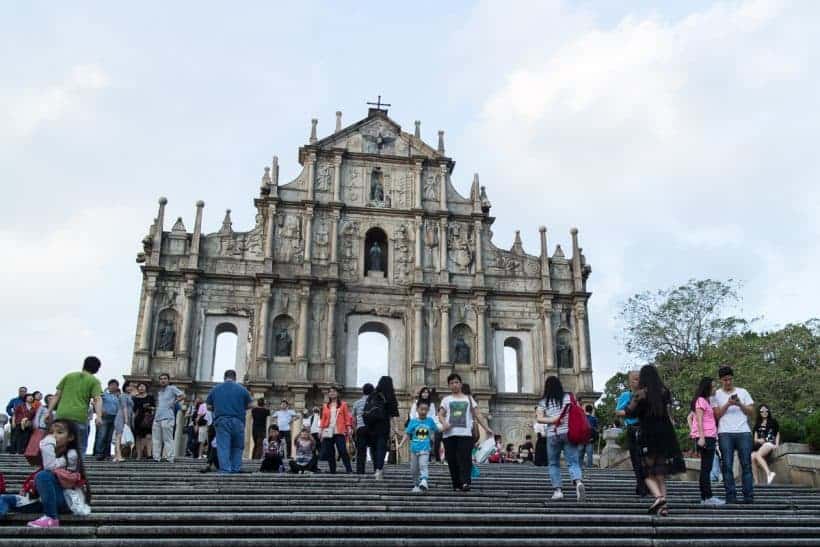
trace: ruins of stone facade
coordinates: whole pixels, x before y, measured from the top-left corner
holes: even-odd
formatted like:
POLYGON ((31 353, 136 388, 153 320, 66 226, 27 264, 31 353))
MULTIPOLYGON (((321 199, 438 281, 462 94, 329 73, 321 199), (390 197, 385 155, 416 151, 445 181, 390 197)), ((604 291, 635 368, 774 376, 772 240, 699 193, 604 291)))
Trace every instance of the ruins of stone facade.
POLYGON ((441 395, 447 393, 446 376, 455 370, 465 379, 495 430, 514 443, 532 431, 533 412, 546 376, 555 374, 584 401, 594 401, 586 285, 590 269, 578 244, 577 230, 572 229, 572 257, 566 258, 559 245, 549 257, 546 228, 540 227, 540 256, 525 253, 518 232, 509 251, 492 243, 490 200, 475 174, 467 198, 459 194, 452 181, 455 162, 445 154, 442 131, 436 148, 421 141, 418 121, 413 135, 405 132, 378 107, 362 120, 343 129, 339 112, 335 133, 318 140, 314 119, 309 143, 299 148, 300 175, 280 186, 278 159, 263 171, 254 228, 245 232, 234 231, 229 209, 218 233, 201 234, 203 203, 198 201, 193 231, 188 233, 181 219, 164 232, 165 198, 138 257, 143 277, 131 378, 148 380, 162 372, 170 373, 178 386, 201 395, 212 386, 216 336, 223 332, 237 333, 236 371, 253 394, 275 400, 288 397, 299 411, 319 402, 330 385, 340 385, 347 400, 356 398, 358 339, 362 332, 380 332, 389 339, 389 370, 400 398, 403 416, 421 385, 434 386, 441 395), (504 347, 515 350, 518 385, 504 385, 504 347))

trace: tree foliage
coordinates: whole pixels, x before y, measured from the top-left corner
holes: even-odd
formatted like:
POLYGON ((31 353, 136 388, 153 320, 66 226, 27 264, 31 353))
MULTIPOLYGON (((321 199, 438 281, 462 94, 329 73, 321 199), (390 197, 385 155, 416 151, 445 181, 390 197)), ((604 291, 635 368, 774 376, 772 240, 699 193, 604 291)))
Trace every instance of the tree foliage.
POLYGON ((685 360, 701 358, 705 349, 742 330, 747 324, 746 320, 728 313, 731 307, 740 303, 739 290, 740 284, 732 280, 720 281, 708 280, 690 280, 682 286, 652 292, 648 291, 634 295, 625 302, 619 316, 623 326, 623 340, 626 351, 644 361, 654 361, 660 354, 669 359, 685 360))
MULTIPOLYGON (((624 341, 627 352, 656 364, 663 379, 673 394, 674 416, 678 426, 685 426, 691 399, 701 378, 706 375, 717 380, 717 369, 725 363, 734 369, 736 385, 747 389, 757 405, 767 403, 778 420, 799 424, 799 435, 809 435, 803 423, 817 421, 818 389, 820 385, 820 320, 814 319, 798 324, 791 324, 773 332, 755 332, 745 329, 750 322, 726 312, 730 305, 739 301, 738 292, 739 285, 732 281, 692 280, 685 285, 674 289, 635 295, 627 301, 621 314, 624 325, 624 341)), ((608 381, 599 408, 599 414, 614 415, 614 402, 619 392, 625 389, 626 374, 618 373, 608 381)))

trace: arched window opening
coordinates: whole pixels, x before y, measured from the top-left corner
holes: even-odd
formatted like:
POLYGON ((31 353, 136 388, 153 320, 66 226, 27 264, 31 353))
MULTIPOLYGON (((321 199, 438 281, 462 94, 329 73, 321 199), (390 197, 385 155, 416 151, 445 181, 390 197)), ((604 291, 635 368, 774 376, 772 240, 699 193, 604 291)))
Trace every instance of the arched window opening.
POLYGON ((217 327, 215 345, 214 349, 213 372, 211 380, 215 382, 223 382, 225 370, 236 369, 238 336, 236 327, 231 324, 222 324, 217 327))
POLYGON ((388 241, 386 233, 378 227, 374 227, 367 231, 365 236, 364 257, 364 266, 365 276, 376 277, 387 277, 388 263, 388 241))
POLYGON ((357 377, 356 382, 357 386, 361 386, 365 383, 371 383, 375 385, 381 376, 389 375, 389 332, 385 326, 377 323, 367 323, 359 329, 358 340, 357 371, 357 377))
POLYGON ((517 338, 510 337, 504 341, 504 380, 505 392, 513 392, 517 393, 521 392, 523 354, 521 341, 517 338))

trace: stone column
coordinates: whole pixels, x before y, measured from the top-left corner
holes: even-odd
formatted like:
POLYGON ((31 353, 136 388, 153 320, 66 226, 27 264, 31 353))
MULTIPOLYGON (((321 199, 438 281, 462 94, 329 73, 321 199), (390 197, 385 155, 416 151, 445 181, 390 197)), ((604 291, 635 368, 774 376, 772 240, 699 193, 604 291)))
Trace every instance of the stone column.
POLYGON ((447 211, 447 177, 448 169, 446 163, 442 163, 440 166, 440 175, 441 179, 440 194, 440 209, 443 211, 447 211))
POLYGON ((305 272, 306 274, 310 274, 310 270, 312 247, 312 241, 313 207, 309 206, 306 210, 305 221, 304 240, 305 244, 303 262, 304 260, 305 272))
POLYGON ((440 221, 439 238, 440 260, 439 262, 440 282, 446 283, 449 282, 449 277, 447 271, 447 249, 448 237, 447 239, 448 232, 447 230, 448 226, 446 218, 441 218, 440 221))
POLYGON ((478 366, 482 367, 486 366, 486 343, 485 322, 485 318, 487 307, 485 304, 481 303, 476 306, 477 347, 476 350, 476 361, 478 366))
POLYGON ((424 231, 422 217, 417 215, 415 219, 416 224, 415 231, 415 244, 414 271, 415 282, 423 282, 423 267, 424 237, 424 231))
POLYGON ((417 209, 422 209, 423 191, 423 180, 422 173, 423 165, 421 161, 416 161, 414 165, 413 175, 414 177, 414 182, 413 186, 414 190, 414 207, 417 209))
POLYGON ((297 380, 303 381, 307 379, 307 345, 309 310, 310 287, 304 284, 300 289, 299 300, 300 307, 299 322, 299 331, 297 337, 296 355, 297 359, 297 380))
POLYGON ((307 199, 312 201, 314 198, 314 191, 316 159, 316 152, 310 152, 308 156, 307 163, 307 179, 306 183, 307 187, 307 199))
POLYGON ((257 358, 264 359, 268 356, 267 347, 267 334, 269 319, 269 312, 270 306, 269 304, 271 293, 270 287, 261 287, 260 294, 261 303, 257 334, 257 358))
POLYGON ((341 177, 342 155, 341 153, 336 153, 334 156, 334 165, 333 188, 333 202, 340 202, 341 200, 340 196, 341 188, 341 177))
POLYGON ((413 303, 414 318, 413 355, 413 363, 423 363, 423 302, 419 293, 413 303))
POLYGON ((475 264, 476 282, 480 285, 484 284, 483 256, 482 221, 477 219, 474 222, 475 244, 475 264))
POLYGON ((267 223, 265 227, 264 257, 266 262, 273 260, 273 247, 275 226, 276 204, 271 203, 268 208, 267 223))
POLYGON ((440 357, 440 363, 443 365, 450 363, 450 351, 449 340, 450 336, 449 315, 449 296, 446 294, 442 294, 440 304, 441 322, 440 357))
POLYGON ((580 250, 578 242, 578 228, 572 228, 571 231, 573 254, 571 259, 573 279, 574 289, 577 293, 583 291, 582 270, 580 255, 580 250))
POLYGON ((164 214, 167 201, 166 197, 160 197, 158 201, 159 205, 158 214, 154 226, 152 250, 150 258, 150 265, 159 266, 164 225, 164 214))
POLYGON ((335 318, 337 299, 337 289, 333 287, 328 288, 327 307, 327 312, 325 360, 326 364, 324 379, 327 382, 332 382, 335 378, 335 318))
POLYGON ((578 337, 578 347, 580 370, 583 371, 587 371, 590 367, 588 355, 588 345, 586 323, 586 311, 585 304, 582 300, 575 303, 575 310, 576 330, 578 337))
POLYGON ((187 357, 190 337, 190 322, 191 312, 193 308, 193 300, 195 293, 195 281, 192 279, 188 279, 184 288, 184 296, 182 314, 182 320, 181 331, 179 337, 179 354, 187 357))
POLYGON ((194 229, 192 236, 189 258, 189 263, 188 267, 191 269, 198 269, 198 262, 200 247, 202 216, 204 205, 204 201, 200 200, 196 202, 196 208, 197 206, 194 229))
POLYGON ((540 258, 541 266, 542 290, 551 290, 551 279, 548 253, 547 234, 547 228, 544 226, 539 227, 540 236, 541 254, 540 258))
POLYGON ((151 331, 152 330, 154 298, 157 292, 156 281, 156 277, 147 277, 145 281, 145 296, 141 328, 140 350, 150 353, 151 331))
POLYGON ((551 300, 545 298, 542 303, 544 338, 545 364, 547 375, 553 374, 557 374, 555 359, 555 353, 553 336, 552 315, 553 309, 551 300))
POLYGON ((338 224, 339 220, 335 214, 331 216, 330 231, 330 264, 338 264, 338 224))

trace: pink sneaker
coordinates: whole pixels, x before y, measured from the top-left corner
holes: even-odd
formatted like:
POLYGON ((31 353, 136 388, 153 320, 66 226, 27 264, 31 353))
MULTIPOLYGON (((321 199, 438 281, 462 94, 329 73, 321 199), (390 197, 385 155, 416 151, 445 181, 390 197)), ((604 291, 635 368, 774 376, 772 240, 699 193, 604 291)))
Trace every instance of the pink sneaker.
POLYGON ((60 523, 58 519, 54 519, 44 515, 37 519, 29 522, 27 524, 28 527, 39 528, 56 528, 60 526, 60 523))

